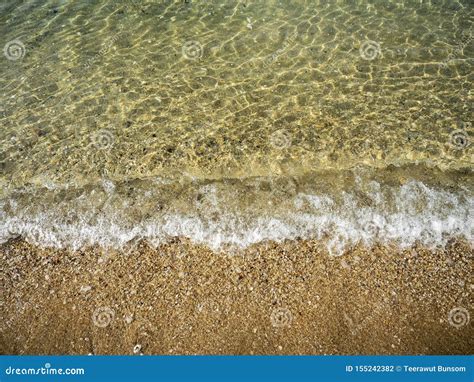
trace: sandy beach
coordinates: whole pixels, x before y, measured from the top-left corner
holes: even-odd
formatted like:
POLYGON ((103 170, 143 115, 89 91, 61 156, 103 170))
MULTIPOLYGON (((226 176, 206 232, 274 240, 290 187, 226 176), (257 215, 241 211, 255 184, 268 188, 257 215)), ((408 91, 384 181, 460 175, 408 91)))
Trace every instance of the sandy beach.
POLYGON ((1 354, 471 354, 474 348, 474 333, 469 315, 472 304, 472 247, 461 240, 450 242, 446 249, 433 251, 418 247, 401 251, 391 247, 355 248, 339 257, 328 256, 316 241, 290 241, 283 243, 265 243, 240 251, 213 252, 182 239, 153 249, 143 242, 129 252, 105 251, 99 248, 75 251, 36 248, 17 238, 1 246, 2 290, 0 349, 1 354))

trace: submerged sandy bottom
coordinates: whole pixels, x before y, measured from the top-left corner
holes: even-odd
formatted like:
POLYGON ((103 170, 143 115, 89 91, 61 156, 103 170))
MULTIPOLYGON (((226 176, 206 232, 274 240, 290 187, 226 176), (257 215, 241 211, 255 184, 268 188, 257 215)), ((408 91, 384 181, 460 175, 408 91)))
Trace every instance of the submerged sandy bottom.
POLYGON ((181 239, 155 249, 143 243, 132 253, 107 252, 98 248, 81 251, 39 249, 19 240, 11 240, 1 247, 2 293, 0 336, 0 353, 5 354, 214 354, 471 354, 474 348, 474 333, 469 315, 472 305, 472 246, 461 241, 452 242, 443 250, 432 251, 419 247, 401 251, 391 247, 356 248, 341 257, 328 257, 320 248, 320 243, 313 241, 292 241, 280 244, 260 244, 239 252, 216 253, 181 239))

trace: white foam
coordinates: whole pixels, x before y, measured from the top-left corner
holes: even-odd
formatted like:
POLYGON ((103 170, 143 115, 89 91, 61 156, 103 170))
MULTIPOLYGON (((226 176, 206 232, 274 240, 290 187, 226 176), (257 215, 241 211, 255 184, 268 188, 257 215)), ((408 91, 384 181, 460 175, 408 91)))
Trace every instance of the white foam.
POLYGON ((216 251, 227 245, 242 248, 264 241, 271 240, 279 242, 288 239, 324 239, 329 253, 339 256, 346 249, 360 242, 370 246, 376 242, 386 243, 393 242, 405 248, 418 242, 430 248, 445 245, 451 237, 463 237, 472 243, 474 201, 467 189, 454 192, 430 188, 420 182, 412 181, 404 185, 388 188, 373 183, 369 195, 372 202, 367 205, 361 204, 356 193, 346 191, 336 196, 298 193, 282 208, 269 208, 265 210, 249 207, 239 210, 228 210, 226 201, 221 199, 219 193, 211 187, 206 187, 212 206, 207 215, 205 208, 189 205, 186 212, 171 211, 137 222, 131 226, 120 218, 124 214, 115 214, 113 209, 108 209, 94 220, 80 219, 72 223, 65 223, 55 209, 45 210, 32 215, 27 211, 17 211, 12 217, 3 212, 0 228, 0 243, 19 235, 36 245, 77 249, 89 245, 120 248, 132 239, 143 238, 156 245, 166 242, 175 237, 189 238, 194 243, 206 245, 216 251))

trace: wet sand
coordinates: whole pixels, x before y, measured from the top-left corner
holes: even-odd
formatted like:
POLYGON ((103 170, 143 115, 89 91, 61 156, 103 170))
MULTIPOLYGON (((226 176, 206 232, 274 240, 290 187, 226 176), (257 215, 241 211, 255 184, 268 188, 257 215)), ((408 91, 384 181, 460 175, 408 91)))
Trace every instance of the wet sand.
POLYGON ((322 249, 321 243, 310 241, 262 244, 240 251, 216 253, 182 239, 155 249, 143 243, 127 254, 95 248, 79 251, 38 249, 17 238, 0 247, 2 296, 0 334, 0 353, 5 354, 310 354, 472 354, 474 347, 474 332, 469 316, 472 305, 472 246, 460 240, 451 242, 446 248, 434 251, 419 247, 401 251, 393 247, 355 248, 341 257, 330 257, 322 249))

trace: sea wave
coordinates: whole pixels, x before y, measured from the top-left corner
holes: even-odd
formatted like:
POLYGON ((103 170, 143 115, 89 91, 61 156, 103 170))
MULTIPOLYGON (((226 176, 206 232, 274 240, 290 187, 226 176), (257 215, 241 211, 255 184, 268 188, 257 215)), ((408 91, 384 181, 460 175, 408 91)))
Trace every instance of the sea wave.
POLYGON ((150 180, 118 185, 106 180, 100 187, 92 187, 79 190, 50 189, 18 191, 1 200, 0 243, 19 236, 36 245, 75 249, 95 245, 110 248, 123 248, 143 238, 154 245, 159 245, 179 237, 190 239, 193 243, 206 245, 214 250, 233 247, 244 248, 260 242, 302 239, 316 239, 321 241, 331 255, 341 255, 349 248, 360 243, 369 246, 379 243, 408 247, 417 243, 430 248, 444 246, 452 237, 462 237, 472 243, 473 239, 474 197, 469 189, 451 184, 443 186, 429 184, 418 179, 403 179, 398 183, 386 178, 364 177, 354 173, 341 177, 311 177, 306 179, 274 178, 219 181, 195 181, 178 184, 150 180))

